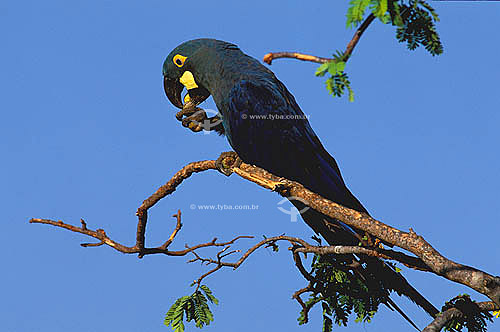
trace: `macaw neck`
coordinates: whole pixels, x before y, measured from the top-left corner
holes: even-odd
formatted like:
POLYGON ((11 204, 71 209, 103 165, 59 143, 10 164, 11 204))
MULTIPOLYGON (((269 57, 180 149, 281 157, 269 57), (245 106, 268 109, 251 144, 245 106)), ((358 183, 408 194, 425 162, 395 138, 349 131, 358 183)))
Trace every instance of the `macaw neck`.
POLYGON ((238 49, 210 48, 206 48, 200 51, 195 56, 195 61, 196 65, 193 73, 195 80, 210 92, 215 102, 219 108, 228 100, 231 89, 237 84, 243 80, 247 79, 254 80, 263 79, 263 76, 270 76, 264 78, 274 78, 274 74, 261 64, 255 59, 246 55, 238 49))

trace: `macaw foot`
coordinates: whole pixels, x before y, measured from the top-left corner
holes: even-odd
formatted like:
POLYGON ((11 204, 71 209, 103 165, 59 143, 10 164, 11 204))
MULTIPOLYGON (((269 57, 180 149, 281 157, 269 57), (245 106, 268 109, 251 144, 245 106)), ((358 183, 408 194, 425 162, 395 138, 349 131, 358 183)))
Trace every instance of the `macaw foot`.
POLYGON ((216 166, 219 171, 223 174, 227 176, 231 175, 232 173, 232 168, 235 167, 239 167, 240 164, 241 166, 242 161, 237 154, 233 151, 228 151, 230 152, 225 152, 221 153, 221 154, 216 161, 216 166))
POLYGON ((222 119, 217 115, 209 118, 204 110, 200 108, 187 103, 181 111, 176 114, 177 121, 181 121, 183 126, 190 129, 194 132, 199 132, 203 130, 208 131, 214 130, 221 134, 224 132, 222 124, 222 119))

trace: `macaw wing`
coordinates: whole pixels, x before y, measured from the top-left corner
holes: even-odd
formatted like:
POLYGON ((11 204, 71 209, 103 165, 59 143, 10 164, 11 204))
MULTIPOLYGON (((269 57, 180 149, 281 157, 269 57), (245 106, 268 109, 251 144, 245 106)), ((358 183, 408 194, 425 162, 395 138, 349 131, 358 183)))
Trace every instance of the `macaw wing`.
POLYGON ((345 185, 336 162, 332 156, 326 151, 311 127, 306 117, 284 85, 274 77, 274 80, 265 79, 257 80, 241 80, 230 92, 228 104, 228 114, 224 119, 229 141, 242 160, 263 168, 272 173, 300 183, 309 189, 337 203, 362 212, 367 212, 359 201, 355 198, 345 185))

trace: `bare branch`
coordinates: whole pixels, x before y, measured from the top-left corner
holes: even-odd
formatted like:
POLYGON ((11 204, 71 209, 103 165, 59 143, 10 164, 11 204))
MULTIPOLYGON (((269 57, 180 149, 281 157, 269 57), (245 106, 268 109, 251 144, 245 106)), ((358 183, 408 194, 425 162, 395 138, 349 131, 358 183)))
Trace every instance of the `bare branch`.
MULTIPOLYGON (((329 62, 333 60, 332 58, 326 58, 294 52, 275 52, 271 53, 268 53, 263 57, 263 61, 271 66, 273 59, 286 58, 292 58, 300 60, 305 61, 320 63, 325 63, 329 62)), ((370 14, 362 23, 358 28, 355 33, 351 40, 348 44, 344 53, 344 61, 347 61, 350 57, 355 47, 359 41, 362 35, 375 18, 374 14, 370 14)))
POLYGON ((82 223, 82 227, 72 226, 74 225, 67 224, 61 221, 55 221, 47 219, 33 218, 28 222, 33 223, 37 223, 50 225, 69 230, 73 232, 84 234, 97 239, 102 242, 95 244, 90 244, 86 243, 81 245, 85 247, 98 246, 105 244, 121 252, 126 253, 138 253, 138 251, 135 247, 131 247, 125 246, 119 243, 112 240, 108 237, 103 229, 91 230, 87 228, 85 223, 82 223))
POLYGON ((273 53, 268 53, 264 55, 263 60, 265 62, 270 65, 271 65, 273 60, 275 59, 284 58, 292 58, 304 61, 306 61, 318 63, 326 63, 333 60, 334 59, 328 58, 318 57, 316 56, 305 54, 294 52, 271 52, 273 53))
POLYGON ((162 249, 166 249, 171 244, 175 237, 182 227, 181 218, 181 212, 182 211, 178 210, 177 214, 173 215, 173 217, 175 217, 177 221, 176 226, 174 230, 167 241, 161 246, 159 247, 162 249))
MULTIPOLYGON (((304 278, 310 282, 313 282, 314 280, 313 276, 304 268, 302 261, 299 254, 299 250, 302 249, 312 249, 310 248, 298 248, 294 247, 292 248, 293 258, 296 266, 299 271, 303 276, 304 278)), ((307 251, 310 252, 312 251, 307 251)))
POLYGON ((304 303, 300 295, 307 292, 311 292, 315 290, 314 289, 312 283, 310 282, 306 287, 299 290, 295 292, 292 296, 292 298, 296 300, 302 308, 302 314, 304 317, 304 323, 308 323, 308 314, 310 310, 313 306, 315 304, 312 304, 308 305, 304 303))
MULTIPOLYGON (((136 247, 142 250, 145 244, 145 232, 147 220, 147 211, 163 198, 168 195, 174 192, 179 185, 186 179, 190 177, 194 173, 202 172, 211 169, 216 169, 215 161, 201 161, 199 162, 194 162, 187 165, 179 171, 164 185, 159 188, 156 192, 143 202, 137 210, 136 215, 138 216, 139 220, 137 227, 136 243, 136 247)), ((140 256, 141 258, 143 256, 141 251, 140 256)))
MULTIPOLYGON (((28 222, 33 223, 45 224, 67 229, 71 231, 87 235, 100 240, 102 242, 96 243, 85 243, 81 245, 84 247, 96 247, 105 244, 120 252, 128 254, 142 254, 142 256, 153 254, 164 254, 170 256, 184 256, 200 248, 215 247, 224 247, 233 244, 240 239, 249 239, 254 237, 252 236, 238 236, 231 240, 226 242, 217 242, 217 238, 215 238, 209 242, 203 243, 190 247, 186 245, 186 250, 171 251, 166 248, 164 243, 161 247, 139 249, 136 246, 130 247, 123 245, 109 238, 103 229, 99 229, 95 231, 85 228, 85 229, 65 223, 61 221, 56 221, 45 219, 33 218, 28 222)), ((178 226, 180 223, 180 211, 175 216, 178 221, 178 226)), ((171 236, 172 240, 178 232, 174 230, 171 236)), ((170 238, 166 243, 170 244, 170 238)))

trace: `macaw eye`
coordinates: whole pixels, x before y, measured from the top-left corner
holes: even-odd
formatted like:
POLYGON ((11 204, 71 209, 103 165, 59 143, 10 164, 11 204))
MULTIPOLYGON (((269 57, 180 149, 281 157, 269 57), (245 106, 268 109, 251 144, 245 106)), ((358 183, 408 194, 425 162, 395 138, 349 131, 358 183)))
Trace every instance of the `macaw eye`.
POLYGON ((175 65, 179 67, 179 68, 183 66, 185 61, 188 58, 179 54, 178 54, 174 56, 173 61, 175 65))

